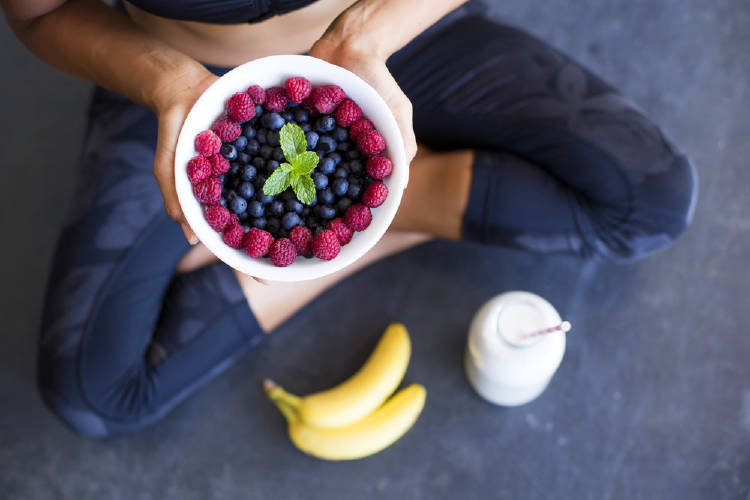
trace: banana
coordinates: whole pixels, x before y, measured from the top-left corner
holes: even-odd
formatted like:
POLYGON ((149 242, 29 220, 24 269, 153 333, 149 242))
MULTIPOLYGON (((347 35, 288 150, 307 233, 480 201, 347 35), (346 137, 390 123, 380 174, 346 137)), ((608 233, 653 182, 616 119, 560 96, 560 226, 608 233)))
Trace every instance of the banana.
POLYGON ((336 387, 301 398, 298 403, 297 410, 301 419, 311 426, 322 428, 332 428, 345 426, 357 422, 378 408, 383 402, 399 385, 407 369, 411 352, 411 344, 407 330, 402 324, 392 324, 387 328, 365 364, 350 378, 336 387))
POLYGON ((412 427, 423 409, 426 397, 426 390, 422 385, 413 384, 398 392, 372 413, 357 422, 339 428, 322 428, 311 426, 301 419, 294 397, 290 398, 279 386, 267 386, 269 396, 288 420, 288 433, 294 445, 303 452, 322 459, 331 460, 351 460, 365 457, 378 452, 395 442, 412 427))

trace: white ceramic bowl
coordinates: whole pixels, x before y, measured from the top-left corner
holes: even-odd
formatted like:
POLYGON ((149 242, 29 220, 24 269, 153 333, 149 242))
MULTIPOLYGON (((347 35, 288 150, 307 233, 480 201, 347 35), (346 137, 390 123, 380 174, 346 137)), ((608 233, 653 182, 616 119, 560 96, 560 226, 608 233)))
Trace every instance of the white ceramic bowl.
POLYGON ((175 177, 177 194, 187 221, 202 243, 223 262, 246 274, 267 280, 288 282, 314 279, 337 271, 349 265, 370 250, 386 231, 395 215, 408 179, 408 170, 402 138, 395 119, 386 103, 372 87, 352 72, 313 57, 297 55, 282 55, 262 58, 248 62, 228 72, 209 87, 195 103, 182 126, 175 153, 175 177), (226 100, 234 93, 245 90, 250 85, 257 84, 265 88, 283 85, 286 79, 293 76, 304 76, 315 86, 330 84, 338 85, 358 104, 387 142, 386 154, 394 164, 393 173, 384 181, 390 193, 383 205, 372 210, 373 217, 370 226, 364 231, 355 233, 350 243, 342 247, 338 256, 330 261, 298 257, 289 267, 276 267, 267 259, 252 259, 242 250, 235 250, 224 243, 220 234, 214 231, 205 220, 201 205, 194 196, 186 171, 188 160, 195 155, 194 138, 200 132, 209 128, 215 119, 223 112, 226 100))

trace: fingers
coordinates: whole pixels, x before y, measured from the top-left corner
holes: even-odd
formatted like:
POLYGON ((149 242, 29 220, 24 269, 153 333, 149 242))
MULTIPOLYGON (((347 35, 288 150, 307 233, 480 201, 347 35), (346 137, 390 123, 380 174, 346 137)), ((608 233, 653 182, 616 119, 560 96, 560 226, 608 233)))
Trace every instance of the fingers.
POLYGON ((186 113, 179 109, 162 114, 159 118, 158 135, 154 161, 154 173, 163 197, 165 208, 169 216, 175 220, 181 227, 188 242, 193 245, 198 243, 198 239, 188 224, 181 209, 177 195, 174 178, 174 158, 175 148, 180 129, 186 113))

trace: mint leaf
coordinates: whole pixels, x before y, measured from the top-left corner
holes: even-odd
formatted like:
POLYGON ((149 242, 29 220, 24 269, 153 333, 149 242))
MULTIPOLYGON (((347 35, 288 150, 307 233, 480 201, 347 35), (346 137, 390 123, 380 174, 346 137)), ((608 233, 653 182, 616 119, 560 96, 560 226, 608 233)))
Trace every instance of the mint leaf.
POLYGON ((274 170, 272 174, 268 177, 263 186, 263 193, 266 195, 275 195, 284 191, 291 183, 290 175, 291 165, 284 163, 274 170), (284 166, 288 165, 288 168, 284 166))
POLYGON ((279 136, 280 145, 286 159, 290 162, 298 155, 306 151, 307 147, 307 143, 304 131, 296 124, 287 123, 281 128, 279 136))
POLYGON ((313 181, 309 174, 303 174, 292 182, 292 187, 298 199, 303 203, 309 205, 312 203, 315 197, 315 186, 313 181))
POLYGON ((309 174, 317 165, 319 161, 319 157, 315 152, 309 151, 305 151, 300 154, 293 159, 292 164, 294 168, 302 173, 309 174))

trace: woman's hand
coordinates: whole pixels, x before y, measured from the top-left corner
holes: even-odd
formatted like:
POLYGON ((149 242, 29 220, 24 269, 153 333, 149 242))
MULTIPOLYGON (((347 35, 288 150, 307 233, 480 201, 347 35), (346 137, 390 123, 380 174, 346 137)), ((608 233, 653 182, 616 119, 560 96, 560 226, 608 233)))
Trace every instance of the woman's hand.
POLYGON ((352 71, 370 84, 387 103, 394 115, 401 131, 408 164, 414 158, 417 149, 412 120, 412 106, 410 101, 400 88, 388 70, 383 58, 373 57, 372 53, 361 52, 351 46, 337 44, 324 37, 317 41, 310 50, 309 55, 322 59, 352 71))
POLYGON ((178 200, 175 186, 174 159, 176 145, 180 130, 185 119, 192 106, 205 89, 218 78, 206 70, 199 70, 176 76, 165 84, 159 86, 154 95, 152 107, 158 118, 158 135, 154 161, 154 173, 162 194, 166 211, 181 227, 188 242, 192 245, 198 243, 198 239, 186 221, 178 200))

